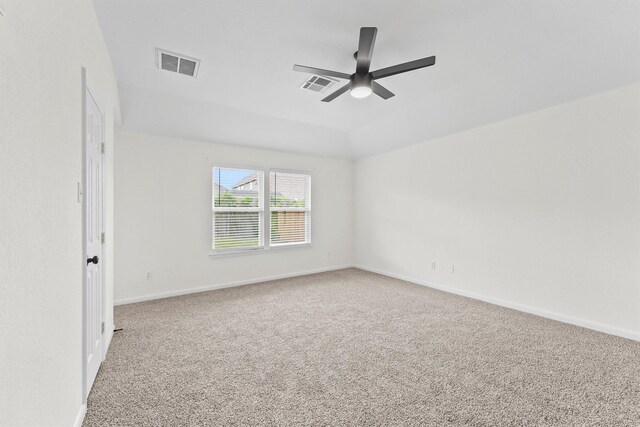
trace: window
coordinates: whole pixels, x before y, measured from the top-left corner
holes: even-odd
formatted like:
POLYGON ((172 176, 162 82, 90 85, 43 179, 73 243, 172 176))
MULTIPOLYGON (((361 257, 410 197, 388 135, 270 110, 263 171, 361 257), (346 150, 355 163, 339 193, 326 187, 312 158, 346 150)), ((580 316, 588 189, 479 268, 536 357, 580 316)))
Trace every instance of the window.
POLYGON ((267 176, 262 170, 213 166, 212 187, 212 248, 216 254, 231 252, 241 252, 249 250, 300 245, 311 243, 311 177, 307 174, 272 170, 267 176), (266 205, 270 209, 266 212, 266 205))
POLYGON ((269 173, 270 199, 270 246, 277 246, 310 243, 311 239, 310 226, 311 205, 310 201, 311 177, 305 174, 274 171, 269 173))
POLYGON ((243 249, 255 249, 264 247, 264 172, 256 170, 213 167, 213 201, 212 206, 213 238, 212 248, 220 252, 243 249))

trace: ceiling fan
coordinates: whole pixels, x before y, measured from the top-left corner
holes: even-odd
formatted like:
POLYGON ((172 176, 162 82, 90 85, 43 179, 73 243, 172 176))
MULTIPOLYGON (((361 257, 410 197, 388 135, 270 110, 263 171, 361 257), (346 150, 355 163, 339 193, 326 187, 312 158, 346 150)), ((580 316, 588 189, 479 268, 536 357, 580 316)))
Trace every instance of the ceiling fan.
POLYGON ((349 82, 322 100, 324 102, 329 102, 348 91, 354 98, 365 98, 373 92, 384 99, 392 98, 395 94, 379 84, 376 80, 402 73, 434 65, 435 61, 435 56, 428 57, 384 68, 371 72, 369 70, 377 32, 377 27, 361 27, 358 49, 353 56, 357 63, 355 73, 350 74, 308 66, 294 65, 292 70, 349 80, 349 82))

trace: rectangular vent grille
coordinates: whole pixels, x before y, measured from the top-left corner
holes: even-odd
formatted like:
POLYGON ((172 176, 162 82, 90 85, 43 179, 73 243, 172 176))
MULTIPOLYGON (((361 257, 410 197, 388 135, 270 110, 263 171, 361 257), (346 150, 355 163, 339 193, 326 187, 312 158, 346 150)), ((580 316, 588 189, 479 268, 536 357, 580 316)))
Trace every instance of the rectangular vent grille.
POLYGON ((157 67, 160 69, 193 77, 196 77, 200 63, 198 59, 187 57, 187 56, 159 49, 156 49, 157 55, 157 67))
POLYGON ((327 77, 321 76, 313 76, 301 86, 302 89, 309 90, 317 92, 323 92, 327 90, 334 85, 337 81, 333 79, 327 77))

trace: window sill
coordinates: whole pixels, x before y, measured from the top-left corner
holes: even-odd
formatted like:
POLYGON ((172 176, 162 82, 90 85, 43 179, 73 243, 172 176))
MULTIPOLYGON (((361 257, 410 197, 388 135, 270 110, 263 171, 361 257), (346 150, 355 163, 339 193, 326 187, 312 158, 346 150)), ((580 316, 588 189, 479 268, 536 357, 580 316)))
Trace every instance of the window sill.
POLYGON ((218 252, 212 252, 208 255, 213 258, 222 258, 240 256, 246 256, 276 252, 292 250, 312 247, 312 243, 301 243, 299 244, 286 244, 274 246, 267 248, 244 249, 224 251, 218 252))

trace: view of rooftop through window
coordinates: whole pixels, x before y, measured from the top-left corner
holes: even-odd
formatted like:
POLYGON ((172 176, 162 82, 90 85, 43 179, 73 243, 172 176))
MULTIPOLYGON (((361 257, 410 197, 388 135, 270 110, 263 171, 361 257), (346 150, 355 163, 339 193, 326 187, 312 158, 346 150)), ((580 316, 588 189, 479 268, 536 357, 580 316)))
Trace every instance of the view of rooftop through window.
POLYGON ((213 201, 214 206, 257 206, 261 203, 258 197, 258 175, 256 171, 244 169, 222 168, 214 168, 213 179, 214 196, 213 201))
MULTIPOLYGON (((265 181, 264 172, 251 169, 214 167, 212 187, 213 233, 213 248, 222 250, 243 248, 247 249, 263 247, 264 241, 265 181)), ((277 171, 271 171, 268 176, 268 206, 270 211, 268 229, 270 237, 267 244, 271 246, 310 243, 310 175, 277 171)))

